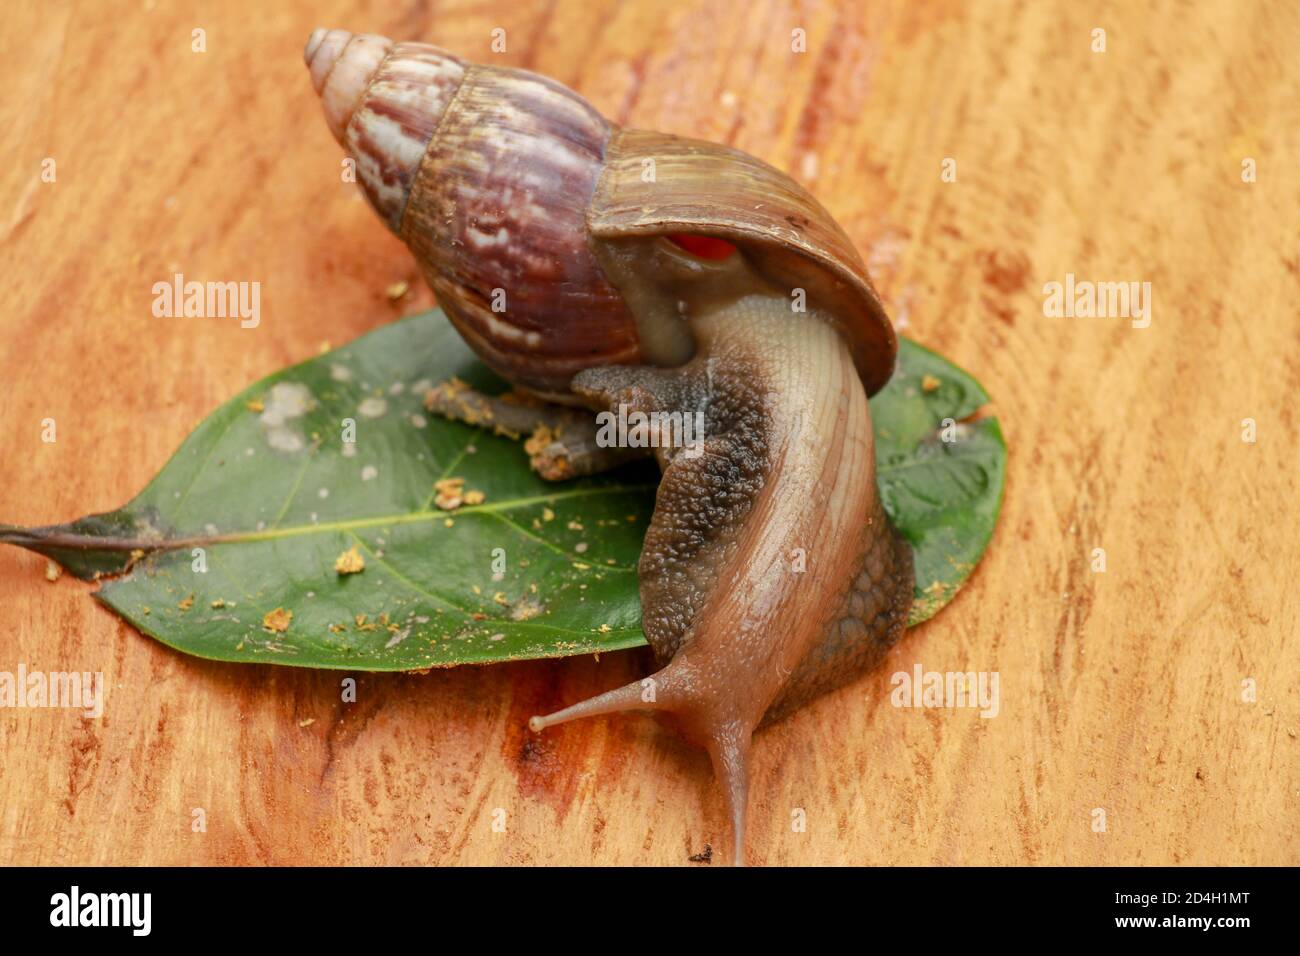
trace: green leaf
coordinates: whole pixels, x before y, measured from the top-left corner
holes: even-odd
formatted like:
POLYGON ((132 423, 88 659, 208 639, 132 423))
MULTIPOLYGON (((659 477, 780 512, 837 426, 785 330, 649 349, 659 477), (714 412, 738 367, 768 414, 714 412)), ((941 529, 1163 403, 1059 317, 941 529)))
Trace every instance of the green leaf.
MULTIPOLYGON (((482 392, 500 392, 506 386, 479 363, 438 311, 392 323, 332 352, 271 375, 223 405, 194 431, 155 479, 123 509, 62 525, 28 530, 0 525, 0 539, 47 554, 82 579, 113 575, 95 595, 142 631, 179 650, 209 659, 381 671, 612 651, 642 644, 636 565, 659 474, 651 461, 558 485, 534 475, 518 442, 426 413, 421 399, 430 386, 455 375, 482 392), (485 494, 483 503, 444 513, 434 505, 434 483, 450 476, 485 494), (360 573, 336 573, 335 560, 354 547, 366 565, 360 573), (355 425, 355 442, 342 440, 349 422, 355 425)), ((940 442, 936 432, 945 418, 965 419, 988 399, 975 380, 931 352, 904 341, 897 375, 872 402, 884 505, 916 550, 918 600, 912 622, 930 617, 957 592, 987 544, 1000 503, 1005 451, 995 420, 958 426, 956 443, 940 442)))
POLYGON ((916 625, 930 618, 948 603, 969 577, 988 544, 1000 510, 1005 474, 1006 449, 996 418, 967 421, 990 398, 972 377, 932 351, 902 338, 898 366, 887 387, 870 400, 876 440, 877 479, 883 504, 888 514, 913 547, 916 582, 915 600, 909 624, 916 625))

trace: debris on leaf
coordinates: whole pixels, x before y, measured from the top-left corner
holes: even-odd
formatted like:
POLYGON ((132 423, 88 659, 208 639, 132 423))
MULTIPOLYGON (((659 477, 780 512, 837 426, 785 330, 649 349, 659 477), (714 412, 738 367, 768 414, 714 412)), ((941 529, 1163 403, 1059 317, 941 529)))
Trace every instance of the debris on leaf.
POLYGON ((56 581, 62 576, 62 569, 55 561, 48 560, 46 565, 45 574, 46 579, 51 582, 56 581))
POLYGON ((264 615, 262 623, 263 628, 271 632, 280 633, 286 632, 293 617, 293 611, 278 607, 264 615))
POLYGON ((340 554, 336 559, 334 566, 335 571, 341 575, 345 575, 359 573, 365 569, 365 562, 356 545, 340 554))
POLYGON ((386 289, 385 293, 388 299, 395 302, 404 297, 409 290, 409 282, 402 280, 389 285, 386 289))
POLYGON ((446 478, 435 483, 435 504, 440 510, 450 511, 459 508, 464 502, 463 488, 465 479, 461 478, 446 478))
POLYGON ((470 490, 464 493, 463 498, 464 504, 472 506, 478 505, 484 503, 486 496, 482 490, 470 490))
POLYGON ((246 402, 245 404, 249 411, 260 414, 265 408, 264 402, 260 399, 254 399, 246 402))
POLYGON ((310 726, 315 723, 315 718, 306 718, 298 722, 298 726, 301 728, 305 728, 310 726))
POLYGON ((939 389, 941 385, 941 381, 936 376, 929 374, 923 376, 921 384, 923 391, 928 393, 933 392, 939 389))
POLYGON ((434 411, 435 397, 440 394, 443 398, 452 399, 462 392, 470 390, 468 384, 454 376, 430 388, 425 394, 425 408, 434 411))
POLYGON ((556 440, 556 436, 550 427, 544 424, 538 424, 528 439, 524 442, 524 450, 531 457, 539 455, 556 440))
POLYGON ((518 602, 511 608, 510 615, 511 619, 517 621, 527 621, 539 615, 543 609, 542 605, 535 600, 527 597, 518 602))
POLYGON ((179 602, 177 606, 180 611, 187 611, 191 609, 194 603, 195 597, 194 593, 190 593, 186 598, 179 602))

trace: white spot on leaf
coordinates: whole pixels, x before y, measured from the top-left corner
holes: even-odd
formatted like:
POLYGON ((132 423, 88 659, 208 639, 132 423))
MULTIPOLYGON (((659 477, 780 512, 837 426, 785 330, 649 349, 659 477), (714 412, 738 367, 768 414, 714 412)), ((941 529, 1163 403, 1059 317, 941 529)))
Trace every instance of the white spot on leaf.
POLYGON ((371 396, 363 400, 358 407, 358 413, 362 416, 368 418, 377 418, 383 415, 387 410, 387 401, 383 398, 375 396, 371 396))

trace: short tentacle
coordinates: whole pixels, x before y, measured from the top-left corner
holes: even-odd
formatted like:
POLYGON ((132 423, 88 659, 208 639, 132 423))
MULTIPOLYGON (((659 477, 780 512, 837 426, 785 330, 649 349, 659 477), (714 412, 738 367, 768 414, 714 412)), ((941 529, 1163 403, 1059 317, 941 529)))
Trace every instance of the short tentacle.
POLYGON ((655 679, 651 677, 632 682, 619 688, 603 693, 550 714, 530 717, 529 726, 532 731, 539 732, 547 728, 585 717, 628 711, 660 709, 661 705, 657 699, 657 693, 647 691, 647 683, 655 679))

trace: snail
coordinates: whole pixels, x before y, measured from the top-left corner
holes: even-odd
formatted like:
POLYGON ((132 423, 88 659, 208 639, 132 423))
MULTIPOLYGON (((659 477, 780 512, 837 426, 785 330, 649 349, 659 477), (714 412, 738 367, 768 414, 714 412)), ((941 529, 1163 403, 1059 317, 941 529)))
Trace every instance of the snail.
POLYGON ((654 447, 662 474, 638 566, 644 632, 660 668, 648 677, 529 722, 534 733, 580 717, 637 710, 661 713, 708 753, 725 797, 735 863, 743 863, 751 738, 756 730, 873 667, 904 633, 913 595, 912 550, 885 515, 876 486, 872 427, 868 400, 892 375, 897 345, 892 327, 849 238, 821 205, 793 180, 750 155, 721 145, 616 126, 564 85, 527 71, 474 65, 431 45, 316 29, 304 54, 330 130, 354 162, 357 180, 377 215, 410 249, 451 323, 481 360, 521 391, 571 409, 567 421, 618 408, 702 416, 704 435, 698 447, 654 447))

